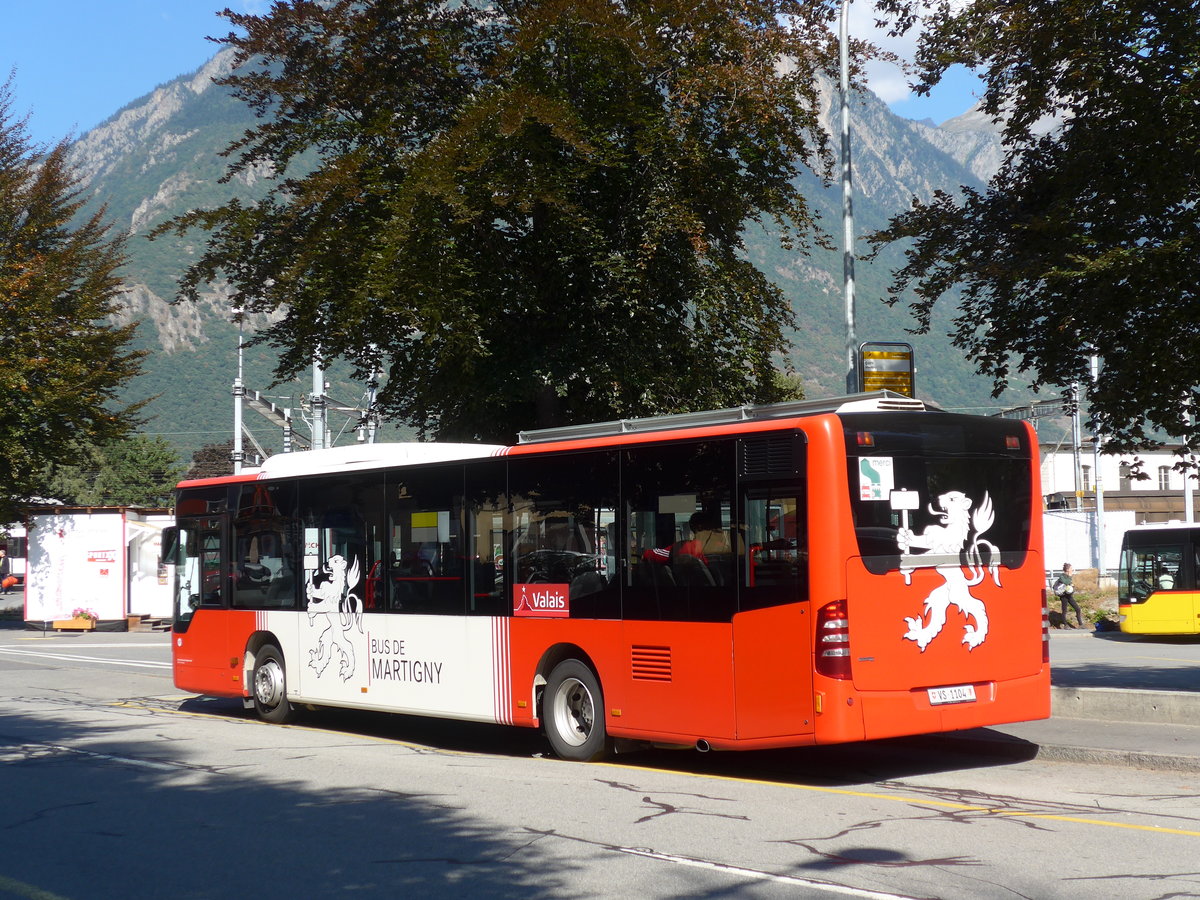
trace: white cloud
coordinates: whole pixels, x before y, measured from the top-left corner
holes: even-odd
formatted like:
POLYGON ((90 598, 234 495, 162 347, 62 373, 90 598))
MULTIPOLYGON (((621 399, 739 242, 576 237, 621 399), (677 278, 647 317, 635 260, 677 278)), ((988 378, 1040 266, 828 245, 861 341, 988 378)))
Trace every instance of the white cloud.
POLYGON ((870 88, 876 95, 886 103, 890 104, 906 100, 912 95, 908 80, 900 70, 894 65, 881 62, 876 62, 868 65, 867 70, 867 81, 870 88))
MULTIPOLYGON (((910 78, 898 64, 874 61, 866 66, 867 86, 882 100, 902 115, 931 118, 940 121, 968 110, 978 100, 978 80, 964 72, 954 71, 935 88, 931 98, 918 98, 910 89, 910 78)), ((876 28, 874 4, 868 0, 855 0, 849 7, 849 25, 851 36, 869 40, 877 46, 896 55, 901 61, 910 62, 914 58, 920 29, 916 27, 900 38, 889 36, 886 29, 876 28)), ((961 8, 972 0, 956 0, 954 7, 961 8)))
MULTIPOLYGON (((876 15, 873 3, 860 1, 850 4, 849 29, 852 36, 870 41, 884 50, 894 54, 904 61, 911 61, 915 54, 918 33, 915 29, 900 37, 890 37, 885 30, 875 26, 876 15)), ((887 103, 893 103, 907 99, 911 93, 907 77, 897 64, 873 60, 867 67, 868 84, 874 93, 887 103)))

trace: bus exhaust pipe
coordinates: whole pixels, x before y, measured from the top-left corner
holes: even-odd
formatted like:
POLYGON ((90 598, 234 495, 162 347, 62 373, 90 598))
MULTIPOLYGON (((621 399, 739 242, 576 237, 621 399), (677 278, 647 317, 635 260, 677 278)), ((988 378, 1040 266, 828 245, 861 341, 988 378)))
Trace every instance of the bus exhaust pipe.
POLYGON ((708 741, 704 739, 699 739, 696 743, 696 750, 702 753, 706 753, 710 751, 711 747, 708 741))

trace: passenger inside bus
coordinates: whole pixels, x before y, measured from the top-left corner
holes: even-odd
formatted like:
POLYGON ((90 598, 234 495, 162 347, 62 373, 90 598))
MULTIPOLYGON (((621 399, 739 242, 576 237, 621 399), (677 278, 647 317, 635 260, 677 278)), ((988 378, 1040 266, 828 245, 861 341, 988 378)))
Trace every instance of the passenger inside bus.
POLYGON ((647 564, 644 571, 652 584, 669 585, 715 586, 733 583, 733 562, 731 541, 715 516, 705 511, 698 511, 689 518, 690 537, 663 548, 648 548, 642 552, 642 561, 647 564))
POLYGON ((678 584, 700 586, 714 586, 732 583, 732 558, 730 540, 714 516, 701 510, 689 518, 689 527, 692 537, 688 540, 673 546, 671 553, 671 566, 678 584))

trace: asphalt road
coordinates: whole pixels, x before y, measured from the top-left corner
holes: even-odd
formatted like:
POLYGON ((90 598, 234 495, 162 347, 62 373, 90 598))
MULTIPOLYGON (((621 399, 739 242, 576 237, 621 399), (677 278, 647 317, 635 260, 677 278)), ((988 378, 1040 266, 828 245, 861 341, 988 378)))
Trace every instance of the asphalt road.
POLYGON ((1106 688, 1200 692, 1200 680, 1195 676, 1200 667, 1200 636, 1136 636, 1123 633, 1061 630, 1051 633, 1052 682, 1056 685, 1067 687, 1106 688))
POLYGON ((761 753, 638 753, 603 764, 571 764, 550 759, 540 735, 523 729, 328 711, 297 726, 268 726, 246 716, 236 702, 207 700, 180 693, 171 685, 167 636, 151 634, 49 635, 3 628, 0 641, 0 898, 394 897, 398 896, 511 897, 1148 897, 1200 895, 1200 776, 964 754, 956 744, 888 742, 761 753))

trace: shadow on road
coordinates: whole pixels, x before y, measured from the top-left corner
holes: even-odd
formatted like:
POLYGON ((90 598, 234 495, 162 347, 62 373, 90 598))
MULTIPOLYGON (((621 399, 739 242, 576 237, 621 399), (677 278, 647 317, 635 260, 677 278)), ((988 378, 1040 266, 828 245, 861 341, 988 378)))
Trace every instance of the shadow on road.
MULTIPOLYGON (((794 784, 829 786, 853 786, 917 775, 998 766, 1035 757, 1037 746, 1007 736, 993 745, 980 740, 976 749, 963 746, 963 742, 935 735, 847 744, 770 750, 708 752, 646 748, 616 754, 608 762, 639 768, 794 784)), ((519 757, 552 757, 548 744, 539 730, 411 716, 336 709, 320 709, 304 713, 297 724, 350 734, 356 734, 435 748, 440 751, 519 757)), ((255 718, 236 700, 198 699, 186 701, 181 709, 226 717, 255 718)))
MULTIPOLYGON (((233 898, 482 896, 517 900, 570 896, 573 861, 547 857, 527 833, 498 833, 492 823, 472 819, 459 796, 426 793, 419 783, 372 783, 354 787, 350 769, 331 785, 320 757, 290 756, 288 772, 312 775, 306 781, 280 777, 260 764, 278 732, 263 726, 260 746, 244 748, 254 767, 202 765, 193 742, 173 737, 170 727, 162 728, 157 741, 131 740, 125 730, 42 715, 0 715, 4 844, 0 894, 17 885, 19 896, 85 897, 100 900, 136 897, 233 898)), ((185 710, 226 716, 241 715, 239 709, 199 700, 184 703, 185 710)))

